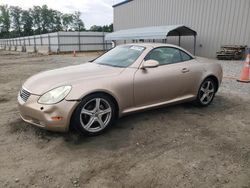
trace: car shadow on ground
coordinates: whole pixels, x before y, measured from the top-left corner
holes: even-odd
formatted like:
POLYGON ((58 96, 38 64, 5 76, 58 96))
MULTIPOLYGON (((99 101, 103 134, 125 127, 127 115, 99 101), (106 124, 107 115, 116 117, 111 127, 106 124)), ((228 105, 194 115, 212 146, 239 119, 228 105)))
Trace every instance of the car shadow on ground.
POLYGON ((184 119, 188 117, 200 118, 204 117, 204 121, 206 121, 206 116, 212 117, 226 109, 228 110, 240 104, 236 101, 222 95, 218 95, 210 106, 206 107, 198 107, 192 103, 186 103, 155 109, 133 114, 123 117, 118 120, 114 126, 107 130, 104 134, 97 136, 93 137, 89 137, 81 135, 74 131, 71 131, 67 133, 56 133, 48 131, 29 125, 19 118, 9 122, 9 132, 15 134, 31 134, 38 139, 44 141, 45 144, 55 139, 59 139, 64 138, 62 143, 69 147, 74 147, 78 148, 85 147, 98 149, 99 148, 105 148, 108 150, 114 150, 118 148, 125 147, 129 144, 130 137, 133 137, 133 140, 136 140, 136 136, 140 137, 140 134, 148 134, 148 136, 153 133, 154 133, 156 129, 166 128, 171 125, 171 121, 181 120, 181 123, 173 126, 181 126, 175 128, 183 129, 187 128, 193 123, 184 119))

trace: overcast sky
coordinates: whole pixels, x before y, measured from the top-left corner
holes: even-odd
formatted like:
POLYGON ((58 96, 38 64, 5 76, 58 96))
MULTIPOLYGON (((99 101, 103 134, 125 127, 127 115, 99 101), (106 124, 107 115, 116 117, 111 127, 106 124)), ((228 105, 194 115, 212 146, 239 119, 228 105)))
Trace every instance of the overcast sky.
POLYGON ((109 24, 113 22, 113 12, 112 5, 124 1, 122 0, 0 0, 0 4, 6 4, 10 5, 19 6, 25 9, 27 9, 33 7, 33 5, 42 5, 47 4, 49 8, 55 9, 60 11, 64 13, 75 13, 73 12, 78 11, 82 12, 82 19, 85 23, 85 27, 88 28, 93 25, 102 25, 109 24))

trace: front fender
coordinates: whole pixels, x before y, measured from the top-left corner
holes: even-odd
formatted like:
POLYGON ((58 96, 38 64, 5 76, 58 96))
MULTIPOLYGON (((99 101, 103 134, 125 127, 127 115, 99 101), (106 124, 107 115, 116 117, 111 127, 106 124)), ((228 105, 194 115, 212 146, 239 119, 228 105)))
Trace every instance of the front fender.
POLYGON ((100 92, 106 93, 112 96, 116 101, 119 107, 119 110, 122 111, 127 108, 131 108, 134 104, 133 89, 133 77, 135 69, 127 69, 124 73, 117 76, 111 77, 105 77, 98 79, 85 80, 84 82, 80 83, 73 83, 72 85, 72 89, 70 93, 66 98, 67 101, 80 101, 86 96, 93 93, 100 92))
POLYGON ((218 88, 220 87, 223 77, 223 70, 221 65, 217 63, 210 63, 206 64, 204 73, 203 74, 203 78, 200 83, 201 86, 201 84, 206 78, 211 77, 215 77, 217 79, 218 83, 218 88))

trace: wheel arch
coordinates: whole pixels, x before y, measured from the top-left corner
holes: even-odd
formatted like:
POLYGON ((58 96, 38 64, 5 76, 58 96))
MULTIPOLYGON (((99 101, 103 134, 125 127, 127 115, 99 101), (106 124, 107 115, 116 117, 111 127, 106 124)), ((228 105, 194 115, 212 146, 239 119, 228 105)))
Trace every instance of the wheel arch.
POLYGON ((72 122, 72 118, 74 117, 75 112, 78 107, 78 106, 83 99, 91 95, 96 94, 104 95, 110 98, 114 103, 116 109, 115 112, 115 118, 118 118, 119 116, 119 105, 117 100, 115 96, 110 93, 105 91, 101 91, 102 90, 98 91, 93 91, 84 95, 78 100, 77 99, 78 103, 74 108, 71 114, 71 117, 70 117, 68 129, 72 130, 73 128, 72 122))
POLYGON ((116 115, 115 113, 116 118, 119 117, 119 110, 120 110, 118 101, 116 97, 112 94, 110 92, 99 90, 101 91, 96 90, 98 91, 94 91, 87 94, 81 97, 81 100, 85 99, 84 98, 94 94, 97 94, 104 95, 110 98, 114 104, 116 108, 116 115))
MULTIPOLYGON (((117 119, 119 116, 119 105, 117 100, 113 95, 108 92, 102 91, 95 91, 88 93, 84 95, 76 101, 78 101, 78 102, 77 106, 76 104, 72 112, 69 123, 68 129, 70 130, 74 130, 74 118, 76 112, 83 99, 84 99, 89 96, 98 94, 99 95, 105 95, 107 97, 114 103, 115 107, 115 114, 114 118, 117 119)), ((80 130, 76 129, 75 130, 79 131, 80 130)), ((91 133, 90 135, 92 135, 91 133)))
POLYGON ((210 78, 211 79, 215 82, 216 86, 216 93, 218 91, 219 87, 219 80, 216 76, 211 74, 212 75, 209 75, 203 79, 203 81, 210 78))

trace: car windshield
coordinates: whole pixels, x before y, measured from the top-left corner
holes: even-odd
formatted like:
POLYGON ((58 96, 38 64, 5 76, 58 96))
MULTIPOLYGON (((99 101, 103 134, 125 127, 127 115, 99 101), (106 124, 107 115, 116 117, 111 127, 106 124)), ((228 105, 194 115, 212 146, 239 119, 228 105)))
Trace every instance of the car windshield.
POLYGON ((133 45, 126 45, 124 46, 118 46, 111 50, 106 53, 95 60, 94 63, 110 66, 119 67, 127 67, 134 63, 140 55, 141 55, 145 48, 141 46, 133 45))

